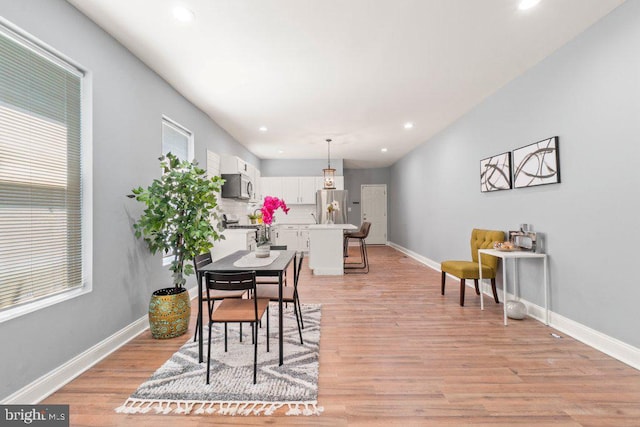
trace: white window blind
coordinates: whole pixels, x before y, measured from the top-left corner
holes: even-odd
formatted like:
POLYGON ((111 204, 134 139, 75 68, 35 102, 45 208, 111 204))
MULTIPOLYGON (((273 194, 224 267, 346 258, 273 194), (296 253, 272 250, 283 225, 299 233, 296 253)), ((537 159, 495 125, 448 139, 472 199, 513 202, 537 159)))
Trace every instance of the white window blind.
POLYGON ((50 52, 0 24, 0 312, 31 302, 83 287, 81 147, 82 72, 50 52))

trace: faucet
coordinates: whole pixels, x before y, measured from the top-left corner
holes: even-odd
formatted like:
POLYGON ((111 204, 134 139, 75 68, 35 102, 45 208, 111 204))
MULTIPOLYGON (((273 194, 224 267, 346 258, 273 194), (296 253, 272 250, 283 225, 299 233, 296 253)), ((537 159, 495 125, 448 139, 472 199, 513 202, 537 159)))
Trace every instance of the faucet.
POLYGON ((310 214, 314 219, 314 221, 317 225, 318 221, 315 214, 312 212, 310 212, 310 214))

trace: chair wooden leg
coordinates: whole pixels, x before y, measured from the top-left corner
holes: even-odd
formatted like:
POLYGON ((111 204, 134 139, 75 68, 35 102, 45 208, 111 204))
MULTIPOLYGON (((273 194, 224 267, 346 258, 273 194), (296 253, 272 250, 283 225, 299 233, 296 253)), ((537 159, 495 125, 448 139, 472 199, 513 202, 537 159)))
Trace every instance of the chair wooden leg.
POLYGON ((224 323, 224 335, 225 347, 225 351, 226 353, 228 349, 227 346, 227 323, 224 323))
POLYGON ((474 283, 475 287, 476 295, 480 295, 479 284, 478 279, 474 279, 474 283))
POLYGON ((466 287, 465 283, 465 279, 460 279, 460 306, 464 306, 465 288, 466 287))
POLYGON ((446 274, 443 270, 441 280, 441 295, 445 295, 445 286, 446 274))
POLYGON ((496 282, 494 277, 491 281, 492 290, 495 302, 498 303, 499 303, 499 301, 496 286, 496 282))

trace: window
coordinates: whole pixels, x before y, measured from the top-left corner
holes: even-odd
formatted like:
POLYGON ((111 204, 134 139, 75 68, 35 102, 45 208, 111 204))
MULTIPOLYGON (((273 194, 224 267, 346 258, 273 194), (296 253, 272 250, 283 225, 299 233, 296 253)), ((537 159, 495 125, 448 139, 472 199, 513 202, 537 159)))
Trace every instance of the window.
MULTIPOLYGON (((165 155, 170 152, 175 155, 181 160, 193 161, 194 157, 194 147, 193 134, 188 130, 165 116, 162 120, 162 154, 165 155)), ((172 261, 174 254, 172 251, 168 251, 163 254, 163 265, 169 265, 172 261)))
POLYGON ((194 157, 194 153, 193 134, 188 130, 170 119, 166 117, 163 117, 162 124, 162 154, 165 155, 170 152, 182 160, 192 161, 194 157))
POLYGON ((83 118, 86 73, 30 37, 22 35, 7 24, 0 24, 0 322, 90 291, 90 243, 87 233, 91 224, 87 220, 89 194, 84 189, 89 172, 83 160, 87 155, 83 118))

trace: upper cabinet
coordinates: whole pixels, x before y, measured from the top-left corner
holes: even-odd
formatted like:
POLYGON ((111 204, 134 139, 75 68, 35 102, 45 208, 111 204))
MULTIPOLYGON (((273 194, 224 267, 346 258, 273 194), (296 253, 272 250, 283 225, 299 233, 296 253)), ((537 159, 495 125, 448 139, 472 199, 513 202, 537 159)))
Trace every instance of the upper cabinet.
MULTIPOLYGON (((288 205, 305 204, 307 205, 316 203, 315 197, 317 189, 322 189, 323 183, 322 177, 265 177, 261 178, 262 195, 276 197, 283 199, 288 205)), ((336 189, 344 190, 344 177, 340 176, 336 178, 336 189)))
POLYGON ((282 177, 283 197, 286 202, 290 204, 315 204, 315 177, 282 177))
POLYGON ((243 160, 236 156, 228 155, 221 155, 221 173, 226 174, 242 173, 243 174, 249 175, 249 164, 243 160))
POLYGON ((282 199, 283 195, 282 177, 261 177, 261 188, 262 196, 260 201, 263 201, 266 196, 276 197, 282 199))

